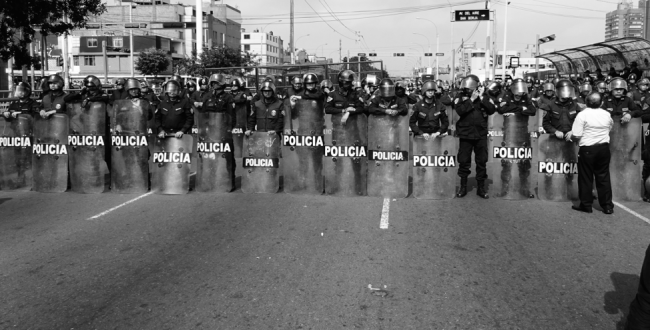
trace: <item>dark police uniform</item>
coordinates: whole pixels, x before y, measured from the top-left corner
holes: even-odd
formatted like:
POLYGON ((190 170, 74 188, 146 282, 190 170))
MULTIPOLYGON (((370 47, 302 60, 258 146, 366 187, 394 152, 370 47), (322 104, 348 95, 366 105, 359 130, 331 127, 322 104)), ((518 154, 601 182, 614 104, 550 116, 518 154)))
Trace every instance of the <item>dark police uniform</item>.
POLYGON ((125 89, 121 89, 123 90, 113 90, 111 96, 110 94, 109 103, 111 105, 113 105, 115 101, 119 100, 126 99, 128 95, 128 91, 125 89))
POLYGON ((443 134, 446 133, 449 125, 448 117, 446 111, 446 107, 440 100, 434 99, 433 102, 429 103, 424 100, 421 101, 416 104, 413 109, 414 111, 410 118, 410 127, 414 135, 421 135, 425 133, 429 134, 434 133, 439 133, 443 134))
POLYGON ((476 180, 481 187, 487 178, 486 164, 488 159, 487 134, 488 116, 494 114, 499 107, 492 98, 483 96, 476 99, 472 102, 469 96, 461 95, 457 95, 453 102, 455 110, 460 117, 456 125, 457 134, 460 140, 458 156, 459 167, 458 174, 460 178, 466 180, 471 172, 471 154, 474 152, 476 164, 476 180))
POLYGON ((247 130, 265 132, 274 131, 278 134, 282 133, 284 126, 284 115, 285 117, 283 102, 278 99, 274 95, 267 104, 266 99, 259 100, 253 104, 253 109, 247 121, 247 130))
MULTIPOLYGON (((203 103, 200 111, 203 113, 208 112, 224 113, 225 114, 224 118, 226 121, 225 125, 230 132, 236 127, 237 123, 237 117, 236 117, 233 97, 230 93, 226 93, 224 89, 204 94, 201 100, 203 103)), ((228 165, 232 181, 233 189, 235 189, 235 175, 236 165, 234 156, 234 152, 227 153, 229 158, 228 165)), ((230 136, 225 142, 229 144, 230 148, 234 151, 234 146, 232 136, 231 134, 230 136)))
POLYGON ((618 99, 610 95, 608 95, 604 100, 602 108, 610 113, 614 117, 622 116, 627 113, 631 114, 632 118, 637 118, 642 116, 642 110, 635 103, 632 99, 625 95, 618 99))
MULTIPOLYGON (((29 98, 25 101, 21 100, 11 102, 8 107, 7 111, 11 113, 17 113, 17 115, 22 114, 33 116, 39 115, 40 109, 40 103, 33 99, 29 98)), ((11 116, 9 120, 13 119, 11 116)))
POLYGON ((365 109, 363 101, 363 97, 357 91, 351 90, 345 94, 341 89, 333 91, 328 95, 327 101, 325 105, 325 114, 336 114, 343 113, 344 109, 351 107, 355 108, 355 112, 350 112, 350 114, 357 114, 364 113, 365 109))
POLYGON ((566 133, 572 130, 573 123, 580 109, 577 103, 571 100, 564 102, 557 100, 551 104, 545 104, 539 108, 545 111, 543 119, 543 127, 546 132, 550 134, 554 134, 558 131, 566 133))
POLYGON ((158 107, 158 110, 155 115, 156 132, 159 133, 163 131, 170 135, 180 131, 186 134, 189 132, 193 124, 193 116, 191 112, 191 108, 190 101, 186 98, 179 98, 175 102, 168 99, 161 100, 161 102, 158 107))
POLYGON ((406 101, 397 97, 393 97, 386 103, 381 96, 376 96, 370 100, 370 104, 368 107, 368 113, 372 115, 386 115, 386 110, 398 110, 398 115, 403 116, 408 115, 408 107, 406 101))
POLYGON ((54 110, 58 113, 66 114, 67 112, 66 105, 74 96, 69 95, 62 91, 50 91, 43 99, 41 105, 41 109, 47 111, 54 110))

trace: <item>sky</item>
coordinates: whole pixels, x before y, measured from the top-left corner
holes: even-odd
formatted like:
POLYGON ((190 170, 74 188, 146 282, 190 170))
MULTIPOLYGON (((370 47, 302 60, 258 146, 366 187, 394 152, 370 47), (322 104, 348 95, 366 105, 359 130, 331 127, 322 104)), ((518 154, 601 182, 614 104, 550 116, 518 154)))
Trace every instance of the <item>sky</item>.
MULTIPOLYGON (((487 32, 487 23, 465 22, 450 22, 451 10, 485 9, 486 1, 460 0, 294 0, 295 33, 296 47, 306 49, 308 53, 332 58, 338 63, 340 38, 343 56, 376 51, 391 75, 405 75, 418 61, 421 53, 431 47, 431 52, 436 53, 436 24, 439 40, 439 52, 445 54, 440 60, 440 67, 451 65, 451 46, 458 48, 462 39, 477 43, 477 47, 485 47, 487 32), (407 53, 405 57, 392 57, 395 52, 407 53), (354 31, 358 31, 362 38, 358 37, 354 31)), ((555 34, 557 39, 541 47, 543 52, 576 47, 604 41, 605 19, 606 13, 615 9, 620 1, 610 0, 510 0, 507 16, 507 50, 521 50, 534 45, 537 34, 544 36, 555 34)), ((222 0, 221 2, 237 8, 241 11, 243 28, 247 31, 264 28, 265 32, 273 31, 275 35, 280 35, 288 48, 290 34, 289 24, 290 0, 222 0)), ((496 13, 497 35, 497 49, 503 50, 505 11, 505 0, 491 0, 491 7, 496 13)), ((426 65, 428 60, 424 56, 421 61, 426 65)), ((633 0, 635 8, 639 1, 633 0)))

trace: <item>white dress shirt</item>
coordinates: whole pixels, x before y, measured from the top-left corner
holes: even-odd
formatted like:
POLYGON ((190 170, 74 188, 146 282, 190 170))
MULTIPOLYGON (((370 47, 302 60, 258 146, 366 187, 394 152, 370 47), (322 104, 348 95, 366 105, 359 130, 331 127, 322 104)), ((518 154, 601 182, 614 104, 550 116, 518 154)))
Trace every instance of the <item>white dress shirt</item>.
POLYGON ((613 121, 610 113, 605 110, 599 108, 597 109, 587 108, 578 113, 572 127, 572 132, 573 136, 580 137, 579 146, 590 146, 605 143, 609 143, 610 139, 609 135, 613 125, 613 121))

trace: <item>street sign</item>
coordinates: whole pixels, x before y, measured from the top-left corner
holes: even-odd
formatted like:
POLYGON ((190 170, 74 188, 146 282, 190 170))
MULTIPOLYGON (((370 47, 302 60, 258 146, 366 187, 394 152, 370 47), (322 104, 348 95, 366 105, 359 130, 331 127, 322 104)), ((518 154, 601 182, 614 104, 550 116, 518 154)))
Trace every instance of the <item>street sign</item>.
POLYGON ((150 29, 187 29, 196 28, 196 22, 152 22, 150 25, 150 29))
POLYGON ((490 10, 457 10, 453 12, 452 21, 486 21, 491 20, 490 10))
POLYGON ((519 67, 519 57, 511 57, 510 60, 510 66, 511 68, 515 68, 519 67))
POLYGON ((427 57, 433 56, 433 53, 424 53, 424 56, 427 57))
POLYGON ((552 41, 556 39, 556 38, 555 34, 551 34, 553 35, 548 36, 538 39, 540 45, 541 44, 546 43, 552 41))
POLYGON ((366 56, 366 53, 358 53, 358 55, 359 57, 364 56, 366 56))
POLYGON ((403 57, 404 55, 404 53, 393 53, 393 56, 396 57, 403 57))
POLYGON ((143 28, 147 28, 147 23, 125 23, 124 25, 125 29, 134 29, 143 28))
POLYGON ((369 53, 369 57, 376 57, 377 55, 377 53, 369 53))
POLYGON ((436 56, 444 56, 444 53, 436 53, 436 56))
POLYGON ((101 23, 87 23, 85 27, 87 29, 101 29, 102 27, 101 23))

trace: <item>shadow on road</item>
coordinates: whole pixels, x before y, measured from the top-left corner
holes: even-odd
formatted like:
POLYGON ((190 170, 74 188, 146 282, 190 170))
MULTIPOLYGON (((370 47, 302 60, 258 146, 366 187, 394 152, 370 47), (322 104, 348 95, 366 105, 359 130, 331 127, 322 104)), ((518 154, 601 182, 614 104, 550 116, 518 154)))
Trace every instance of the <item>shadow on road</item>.
POLYGON ((12 199, 10 198, 0 198, 0 204, 2 204, 12 199))
POLYGON ((638 275, 626 274, 615 272, 610 275, 614 287, 614 291, 609 291, 604 294, 604 310, 609 314, 617 314, 622 311, 621 319, 617 323, 616 330, 624 330, 625 322, 629 313, 629 308, 630 304, 635 297, 640 279, 638 275))

